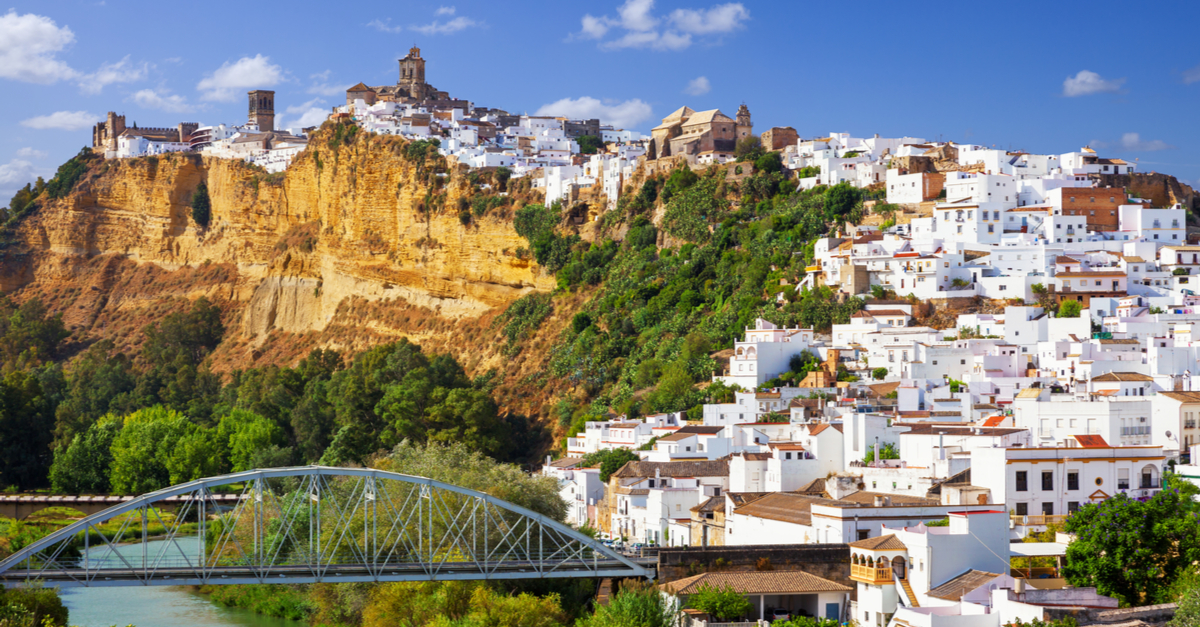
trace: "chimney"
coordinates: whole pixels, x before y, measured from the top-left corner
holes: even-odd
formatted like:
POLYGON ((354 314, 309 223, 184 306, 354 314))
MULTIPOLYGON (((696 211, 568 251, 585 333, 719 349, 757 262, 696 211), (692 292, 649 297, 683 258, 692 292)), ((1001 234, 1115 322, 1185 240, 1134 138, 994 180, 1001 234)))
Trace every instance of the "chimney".
POLYGON ((1014 592, 1019 595, 1024 594, 1025 588, 1025 579, 1021 578, 1016 578, 1014 581, 1014 592))
POLYGON ((884 504, 884 497, 880 496, 875 496, 874 499, 874 506, 877 507, 882 507, 884 504))
POLYGON ((939 445, 938 443, 939 451, 939 460, 946 460, 944 445, 944 431, 939 432, 939 445))
POLYGON ((546 455, 545 460, 545 466, 550 466, 551 462, 551 457, 550 455, 546 455))
POLYGON ((883 499, 883 505, 886 506, 891 506, 892 502, 891 501, 891 496, 884 496, 883 499))

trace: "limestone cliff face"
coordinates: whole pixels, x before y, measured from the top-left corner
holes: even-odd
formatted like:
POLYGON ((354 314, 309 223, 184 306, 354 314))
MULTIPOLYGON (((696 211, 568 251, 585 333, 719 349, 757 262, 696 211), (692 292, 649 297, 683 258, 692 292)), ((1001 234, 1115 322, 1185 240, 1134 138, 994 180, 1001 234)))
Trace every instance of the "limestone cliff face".
POLYGON ((226 323, 252 342, 275 330, 298 333, 325 330, 348 300, 399 301, 434 312, 443 319, 476 318, 531 291, 552 289, 554 279, 516 253, 525 244, 506 215, 477 217, 464 227, 455 208, 477 191, 463 172, 436 156, 418 162, 404 155, 405 142, 396 138, 363 136, 333 146, 320 134, 284 175, 267 175, 240 162, 183 155, 106 162, 90 172, 69 197, 48 203, 19 226, 18 244, 6 251, 1 265, 4 291, 78 283, 76 273, 86 259, 113 256, 169 272, 211 264, 236 270, 222 284, 198 286, 196 292, 219 295, 233 314, 226 323), (203 229, 191 219, 190 197, 202 181, 207 184, 212 206, 211 224, 203 229))

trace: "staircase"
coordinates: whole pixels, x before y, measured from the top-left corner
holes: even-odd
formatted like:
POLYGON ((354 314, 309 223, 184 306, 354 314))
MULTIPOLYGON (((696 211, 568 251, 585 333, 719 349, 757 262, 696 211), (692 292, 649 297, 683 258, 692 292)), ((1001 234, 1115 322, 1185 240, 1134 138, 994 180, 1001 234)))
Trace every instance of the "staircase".
POLYGON ((907 579, 897 579, 898 584, 903 588, 906 598, 906 602, 912 607, 920 607, 918 600, 907 579))

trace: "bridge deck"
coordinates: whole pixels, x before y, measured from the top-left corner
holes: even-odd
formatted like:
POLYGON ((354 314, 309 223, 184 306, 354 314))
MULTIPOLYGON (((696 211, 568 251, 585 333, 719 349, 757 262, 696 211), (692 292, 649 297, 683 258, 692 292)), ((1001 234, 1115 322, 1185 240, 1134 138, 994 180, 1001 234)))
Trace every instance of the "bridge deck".
MULTIPOLYGON (((147 568, 73 568, 37 571, 38 579, 50 585, 65 587, 175 586, 186 585, 224 585, 262 583, 290 584, 332 582, 381 582, 548 578, 625 577, 652 577, 657 564, 655 559, 640 558, 633 561, 650 572, 635 572, 619 560, 565 560, 551 568, 539 569, 543 564, 532 561, 511 561, 483 563, 454 563, 432 568, 430 564, 412 563, 371 566, 358 564, 333 565, 317 569, 310 565, 274 565, 263 568, 248 566, 218 566, 201 570, 187 565, 151 566, 147 568)), ((15 587, 27 583, 22 570, 14 569, 0 575, 0 586, 15 587)))

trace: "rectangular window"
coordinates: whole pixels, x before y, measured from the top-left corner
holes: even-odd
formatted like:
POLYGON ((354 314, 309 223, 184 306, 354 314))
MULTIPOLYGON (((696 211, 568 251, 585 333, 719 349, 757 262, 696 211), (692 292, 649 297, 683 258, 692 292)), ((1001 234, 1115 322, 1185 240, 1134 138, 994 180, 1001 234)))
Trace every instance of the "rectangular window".
POLYGON ((1068 502, 1067 507, 1069 514, 1073 514, 1079 510, 1079 502, 1068 502))
POLYGON ((1051 491, 1054 489, 1053 482, 1053 471, 1043 471, 1041 475, 1042 490, 1047 491, 1051 491))
POLYGON ((1027 471, 1016 471, 1016 491, 1023 492, 1028 491, 1027 476, 1027 471))
POLYGON ((1079 476, 1078 472, 1068 472, 1067 477, 1067 490, 1079 490, 1079 476))
POLYGON ((1023 516, 1028 515, 1028 503, 1016 503, 1016 515, 1023 516))
POLYGON ((1053 502, 1042 502, 1042 514, 1048 516, 1052 516, 1054 513, 1054 506, 1053 502))
POLYGON ((1117 488, 1120 489, 1129 489, 1129 469, 1125 468, 1125 469, 1118 469, 1117 488))

